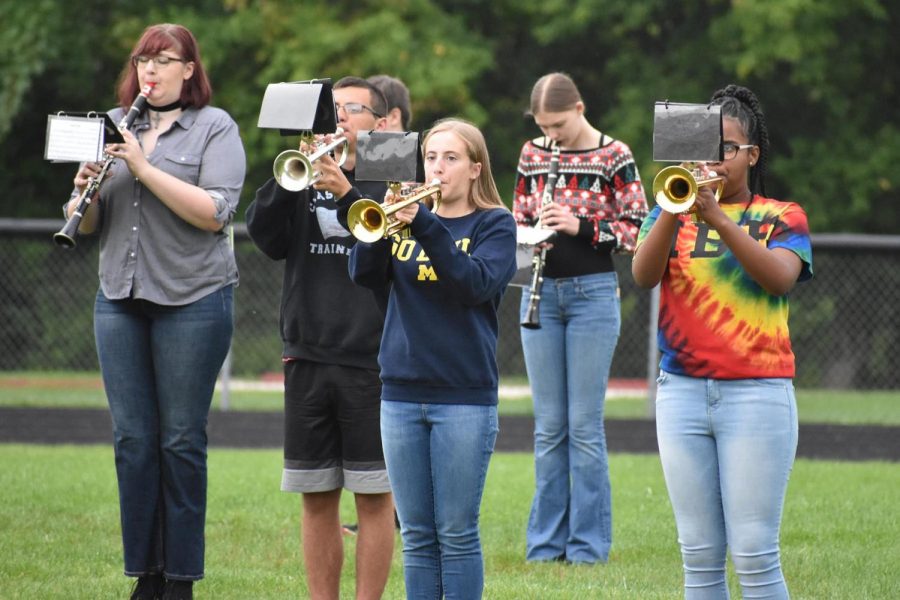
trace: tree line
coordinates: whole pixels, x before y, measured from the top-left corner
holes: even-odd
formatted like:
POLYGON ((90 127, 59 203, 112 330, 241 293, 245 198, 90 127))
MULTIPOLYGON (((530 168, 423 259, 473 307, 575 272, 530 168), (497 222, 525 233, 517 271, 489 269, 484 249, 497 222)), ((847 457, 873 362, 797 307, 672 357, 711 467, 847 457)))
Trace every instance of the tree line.
POLYGON ((900 3, 889 0, 683 0, 491 0, 193 0, 162 6, 131 0, 34 0, 28 3, 0 1, 0 184, 0 214, 4 217, 57 217, 70 189, 75 165, 50 164, 43 159, 47 115, 61 111, 107 110, 114 104, 114 86, 133 44, 148 23, 181 22, 196 34, 214 89, 213 103, 227 110, 239 124, 249 160, 239 219, 256 190, 271 174, 272 158, 297 140, 255 127, 267 83, 349 75, 391 74, 405 80, 412 93, 415 130, 424 131, 437 118, 454 115, 469 119, 484 129, 501 193, 511 201, 515 165, 522 142, 539 132, 525 112, 532 83, 545 72, 561 70, 571 74, 583 93, 591 123, 632 147, 646 188, 662 164, 652 162, 653 105, 655 101, 706 102, 714 90, 732 82, 753 88, 767 113, 773 151, 767 188, 772 197, 797 201, 806 207, 813 231, 894 233, 900 229, 900 171, 894 167, 900 162, 900 42, 894 34, 900 24, 900 3))

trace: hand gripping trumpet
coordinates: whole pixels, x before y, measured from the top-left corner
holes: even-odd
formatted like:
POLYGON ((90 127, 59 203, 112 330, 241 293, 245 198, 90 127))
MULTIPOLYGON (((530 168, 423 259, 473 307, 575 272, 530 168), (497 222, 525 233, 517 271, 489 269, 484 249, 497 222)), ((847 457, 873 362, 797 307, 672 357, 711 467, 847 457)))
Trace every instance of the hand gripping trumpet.
POLYGON ((702 178, 699 169, 690 169, 683 166, 673 166, 664 167, 654 178, 652 190, 656 203, 665 211, 675 214, 687 212, 691 214, 692 221, 696 223, 699 219, 694 205, 700 187, 711 185, 716 185, 715 198, 718 203, 724 186, 724 177, 715 176, 714 171, 711 177, 702 178))
POLYGON ((412 204, 433 196, 435 201, 433 211, 437 209, 441 200, 440 179, 433 179, 430 184, 421 186, 403 196, 397 201, 391 204, 379 204, 373 200, 364 198, 353 203, 350 208, 347 219, 351 234, 362 242, 372 243, 380 239, 389 237, 406 229, 409 225, 393 217, 395 213, 412 204))
MULTIPOLYGON (((53 239, 56 244, 66 248, 73 248, 76 244, 75 238, 82 219, 89 206, 98 193, 101 185, 114 161, 112 157, 106 154, 102 162, 101 169, 97 176, 89 178, 87 185, 77 199, 76 208, 61 230, 53 235, 53 239)), ((119 130, 129 129, 137 118, 143 111, 150 93, 156 83, 148 83, 142 89, 126 113, 117 125, 119 130)))
MULTIPOLYGON (((312 153, 306 154, 298 150, 289 149, 278 154, 273 164, 274 180, 283 188, 290 191, 299 191, 307 188, 314 184, 320 178, 320 174, 314 170, 314 163, 324 156, 340 147, 341 151, 337 161, 339 167, 343 165, 348 155, 348 142, 341 128, 338 128, 334 137, 331 142, 317 145, 312 153)), ((307 138, 301 141, 312 141, 307 138)))

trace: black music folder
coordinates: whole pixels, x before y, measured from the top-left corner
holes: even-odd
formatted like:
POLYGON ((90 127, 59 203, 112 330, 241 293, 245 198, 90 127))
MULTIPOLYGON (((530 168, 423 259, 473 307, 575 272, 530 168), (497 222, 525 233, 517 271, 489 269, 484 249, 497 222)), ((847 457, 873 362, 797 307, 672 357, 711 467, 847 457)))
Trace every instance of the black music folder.
POLYGON ((392 132, 371 130, 358 132, 355 175, 357 181, 424 182, 425 177, 419 132, 392 132))
POLYGON ((655 103, 653 139, 653 160, 666 162, 718 162, 723 160, 721 107, 717 105, 676 103, 663 101, 655 103))
POLYGON ((337 120, 331 79, 317 79, 307 81, 272 83, 267 86, 262 103, 258 120, 258 128, 279 129, 282 136, 298 135, 304 133, 323 134, 334 133, 337 127, 337 120))

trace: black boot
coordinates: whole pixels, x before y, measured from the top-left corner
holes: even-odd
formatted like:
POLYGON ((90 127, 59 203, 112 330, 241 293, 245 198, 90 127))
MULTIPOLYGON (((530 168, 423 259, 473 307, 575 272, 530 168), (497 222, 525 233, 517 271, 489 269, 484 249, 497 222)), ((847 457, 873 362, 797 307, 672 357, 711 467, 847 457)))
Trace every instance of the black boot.
POLYGON ((192 589, 193 581, 185 581, 169 580, 165 582, 165 586, 161 598, 163 600, 192 600, 192 589))
POLYGON ((135 584, 129 600, 159 600, 162 594, 165 581, 162 574, 157 573, 139 577, 135 584))

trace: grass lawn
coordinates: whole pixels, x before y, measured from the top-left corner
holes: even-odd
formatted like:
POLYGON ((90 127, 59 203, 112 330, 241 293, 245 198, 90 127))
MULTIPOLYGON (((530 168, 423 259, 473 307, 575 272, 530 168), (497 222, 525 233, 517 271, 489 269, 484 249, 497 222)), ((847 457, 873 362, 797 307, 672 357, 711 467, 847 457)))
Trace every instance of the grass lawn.
MULTIPOLYGON (((103 408, 107 406, 99 376, 95 373, 0 373, 0 406, 61 407, 86 407, 103 408)), ((900 391, 809 390, 801 389, 797 391, 800 422, 817 423, 900 425, 900 391)), ((280 391, 232 389, 228 399, 228 407, 233 410, 277 411, 282 409, 282 395, 280 391)), ((607 399, 605 410, 606 418, 635 419, 647 417, 647 399, 642 397, 624 398, 607 399)), ((516 397, 502 397, 500 404, 500 413, 505 415, 520 414, 533 414, 530 395, 516 397)), ((222 402, 221 393, 217 391, 214 401, 214 408, 221 408, 222 402)), ((527 385, 527 379, 518 378, 510 382, 518 386, 527 385)))
MULTIPOLYGON (((6 600, 126 598, 130 586, 122 571, 115 477, 111 448, 103 446, 36 446, 0 445, 0 556, 0 597, 6 600)), ((656 456, 617 454, 611 455, 614 511, 614 548, 607 566, 528 565, 524 561, 524 530, 533 482, 531 454, 495 454, 489 473, 482 512, 482 535, 485 554, 485 599, 680 599, 681 569, 672 515, 656 456)), ((871 462, 857 463, 797 460, 791 480, 782 535, 783 562, 793 599, 885 599, 898 597, 897 566, 900 562, 899 464, 871 462)), ((278 491, 282 453, 268 450, 210 450, 206 579, 196 586, 196 597, 222 600, 308 598, 299 547, 299 497, 278 491)), ((347 538, 341 598, 352 598, 355 538, 347 538)), ((385 599, 403 598, 401 554, 397 549, 385 599)), ((342 506, 346 520, 355 520, 349 496, 342 506)), ((740 597, 732 576, 732 597, 740 597)))

